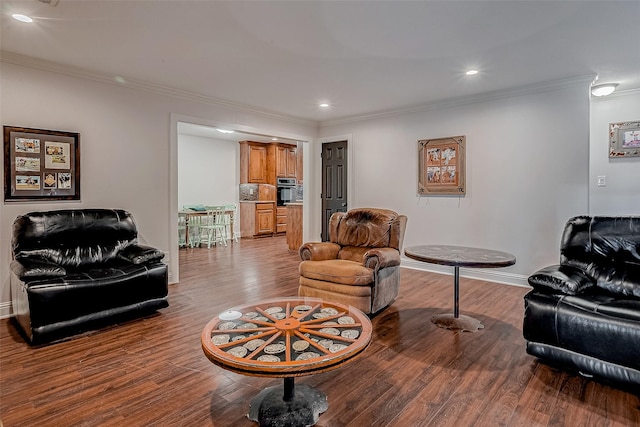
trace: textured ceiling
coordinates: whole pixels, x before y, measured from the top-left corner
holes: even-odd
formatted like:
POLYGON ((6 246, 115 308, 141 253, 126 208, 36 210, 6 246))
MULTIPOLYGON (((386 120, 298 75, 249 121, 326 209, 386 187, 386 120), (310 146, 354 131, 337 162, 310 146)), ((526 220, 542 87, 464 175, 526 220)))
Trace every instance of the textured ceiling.
POLYGON ((120 80, 123 84, 138 82, 195 94, 217 101, 291 117, 320 122, 384 112, 563 79, 599 75, 599 82, 618 82, 620 90, 640 88, 640 1, 285 1, 80 1, 62 0, 54 7, 35 0, 1 1, 1 47, 4 52, 28 56, 120 80), (31 15, 36 22, 28 25, 11 19, 10 14, 18 12, 31 15), (321 100, 331 102, 331 108, 322 111, 317 105, 321 100), (472 78, 463 74, 470 67, 481 71, 472 78))

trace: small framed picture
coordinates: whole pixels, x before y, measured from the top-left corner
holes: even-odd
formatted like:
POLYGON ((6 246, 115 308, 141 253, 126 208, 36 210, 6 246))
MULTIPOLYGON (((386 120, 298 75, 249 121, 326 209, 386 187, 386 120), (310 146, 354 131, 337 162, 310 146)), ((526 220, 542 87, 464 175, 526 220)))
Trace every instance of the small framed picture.
POLYGON ((79 134, 74 132, 25 128, 10 126, 4 126, 4 179, 5 201, 79 200, 80 200, 80 165, 79 134))
POLYGON ((465 150, 466 136, 455 136, 443 138, 418 140, 419 173, 418 184, 418 195, 465 195, 465 150))
POLYGON ((609 123, 609 158, 622 157, 631 157, 640 156, 640 121, 635 121, 631 122, 609 123))

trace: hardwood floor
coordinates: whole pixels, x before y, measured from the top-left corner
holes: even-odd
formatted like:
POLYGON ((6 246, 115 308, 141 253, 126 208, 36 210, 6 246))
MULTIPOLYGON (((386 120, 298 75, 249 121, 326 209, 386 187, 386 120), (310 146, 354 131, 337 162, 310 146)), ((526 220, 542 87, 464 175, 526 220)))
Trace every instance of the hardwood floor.
MULTIPOLYGON (((8 318, 0 321, 0 417, 5 427, 40 426, 256 426, 246 416, 251 398, 265 387, 277 385, 283 380, 243 376, 226 371, 208 362, 200 346, 200 333, 209 319, 230 306, 270 297, 296 295, 298 254, 288 251, 284 236, 233 243, 228 247, 180 250, 180 283, 170 286, 170 306, 154 316, 117 325, 64 342, 32 349, 23 341, 8 318)), ((297 379, 296 383, 314 385, 328 395, 329 409, 319 417, 318 426, 598 426, 640 426, 640 397, 550 368, 525 353, 522 335, 523 297, 527 289, 461 278, 461 312, 480 319, 486 328, 473 334, 441 330, 428 321, 432 315, 452 310, 452 277, 404 268, 399 298, 373 320, 373 341, 361 358, 336 370, 297 379)))

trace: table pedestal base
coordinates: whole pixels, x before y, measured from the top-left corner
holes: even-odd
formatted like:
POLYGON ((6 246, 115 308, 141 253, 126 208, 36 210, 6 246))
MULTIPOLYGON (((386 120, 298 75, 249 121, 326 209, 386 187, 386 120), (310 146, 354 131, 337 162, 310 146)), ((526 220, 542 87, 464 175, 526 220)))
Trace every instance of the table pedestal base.
POLYGON ((293 391, 293 379, 285 378, 284 386, 276 386, 265 389, 252 399, 247 417, 258 423, 260 427, 285 427, 312 426, 317 422, 319 415, 329 409, 326 395, 320 391, 308 385, 299 385, 293 391))
POLYGON ((485 327, 484 325, 476 319, 465 315, 460 315, 456 317, 452 314, 443 314, 439 315, 436 315, 431 318, 432 323, 441 328, 448 329, 456 329, 464 331, 474 332, 485 327))

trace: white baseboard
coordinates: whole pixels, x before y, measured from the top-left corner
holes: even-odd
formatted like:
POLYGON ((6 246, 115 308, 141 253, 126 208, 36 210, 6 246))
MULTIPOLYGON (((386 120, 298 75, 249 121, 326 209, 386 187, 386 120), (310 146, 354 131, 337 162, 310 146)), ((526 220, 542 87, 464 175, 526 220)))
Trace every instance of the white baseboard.
MULTIPOLYGON (((527 282, 528 276, 501 271, 498 269, 461 268, 460 269, 460 277, 483 280, 508 285, 524 287, 530 287, 527 282)), ((401 267, 449 275, 453 276, 453 267, 426 263, 411 259, 402 258, 401 263, 401 267)))
POLYGON ((11 302, 3 302, 1 303, 0 304, 0 319, 2 319, 7 318, 11 316, 11 309, 12 305, 11 302))

